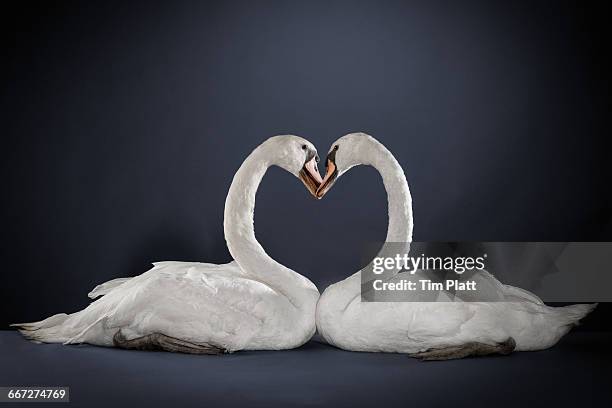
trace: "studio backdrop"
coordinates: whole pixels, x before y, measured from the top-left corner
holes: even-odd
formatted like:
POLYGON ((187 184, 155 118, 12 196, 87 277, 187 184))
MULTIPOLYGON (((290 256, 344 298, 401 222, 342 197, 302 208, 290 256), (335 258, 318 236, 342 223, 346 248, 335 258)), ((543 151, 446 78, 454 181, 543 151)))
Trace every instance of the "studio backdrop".
MULTIPOLYGON (((16 11, 3 25, 8 31, 3 61, 2 112, 3 228, 0 324, 36 320, 57 312, 76 311, 89 303, 86 294, 97 284, 113 278, 141 274, 155 261, 178 260, 220 263, 231 260, 223 239, 223 206, 232 177, 246 156, 269 135, 294 133, 314 142, 323 158, 334 140, 348 132, 363 131, 375 136, 393 152, 405 171, 413 196, 415 241, 610 241, 612 236, 609 159, 602 140, 610 134, 604 76, 610 75, 597 46, 603 42, 598 32, 583 27, 600 18, 594 11, 544 2, 463 2, 455 5, 404 1, 366 2, 219 1, 178 3, 64 2, 16 11)), ((379 176, 372 168, 358 167, 343 177, 323 200, 314 200, 295 177, 275 167, 268 172, 257 195, 255 233, 269 255, 314 281, 322 289, 363 267, 363 243, 385 240, 387 220, 386 194, 379 176)))

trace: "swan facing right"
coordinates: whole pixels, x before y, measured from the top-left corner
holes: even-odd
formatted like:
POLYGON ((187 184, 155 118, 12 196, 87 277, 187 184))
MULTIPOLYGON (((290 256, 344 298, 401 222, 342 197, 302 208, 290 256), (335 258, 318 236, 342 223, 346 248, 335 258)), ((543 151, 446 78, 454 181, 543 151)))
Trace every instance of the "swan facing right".
POLYGON ((311 281, 269 257, 254 236, 253 215, 257 189, 268 168, 276 165, 299 178, 314 197, 321 180, 317 167, 318 155, 313 145, 305 139, 291 135, 272 137, 260 145, 249 155, 235 174, 225 203, 224 230, 228 248, 235 261, 222 265, 193 262, 159 262, 150 270, 136 277, 115 279, 95 288, 90 294, 92 298, 103 296, 82 310, 71 314, 57 314, 39 322, 14 324, 26 338, 39 342, 73 344, 82 343, 131 349, 158 350, 199 354, 214 354, 244 350, 275 350, 295 348, 309 340, 315 332, 315 308, 320 293, 311 281))
MULTIPOLYGON (((361 270, 344 280, 331 285, 323 292, 317 306, 316 320, 318 331, 328 343, 347 350, 357 351, 405 353, 423 360, 442 360, 489 354, 508 354, 514 351, 541 350, 552 346, 596 306, 588 303, 555 308, 547 306, 535 295, 522 289, 502 284, 484 270, 483 277, 496 287, 508 302, 361 302, 361 270)), ((388 229, 386 242, 405 243, 412 241, 413 220, 411 195, 403 170, 390 151, 373 137, 362 133, 354 133, 342 137, 333 144, 327 157, 326 174, 317 194, 319 198, 326 194, 337 179, 352 167, 359 165, 372 165, 381 175, 388 199, 388 229)), ((401 272, 394 277, 401 281, 401 272)))

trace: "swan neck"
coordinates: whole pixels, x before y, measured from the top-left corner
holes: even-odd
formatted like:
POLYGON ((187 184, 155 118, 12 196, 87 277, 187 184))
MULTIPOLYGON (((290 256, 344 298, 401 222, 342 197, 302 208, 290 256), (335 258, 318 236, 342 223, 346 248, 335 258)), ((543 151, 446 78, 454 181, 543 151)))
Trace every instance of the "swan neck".
POLYGON ((254 213, 256 193, 260 183, 270 165, 266 152, 259 147, 250 154, 235 174, 226 199, 224 215, 224 233, 229 252, 245 274, 265 283, 270 287, 288 298, 296 307, 300 307, 304 301, 299 289, 308 286, 309 280, 277 262, 268 255, 256 239, 254 231, 254 213))
POLYGON ((393 155, 384 146, 380 145, 380 150, 372 164, 381 175, 387 195, 388 205, 388 226, 386 242, 412 242, 413 223, 412 198, 406 178, 402 168, 393 155))
POLYGON ((229 251, 242 270, 256 276, 262 275, 260 265, 275 265, 275 261, 267 255, 255 237, 254 228, 254 209, 257 190, 269 166, 264 156, 258 148, 249 155, 235 174, 226 199, 224 215, 224 232, 229 251))

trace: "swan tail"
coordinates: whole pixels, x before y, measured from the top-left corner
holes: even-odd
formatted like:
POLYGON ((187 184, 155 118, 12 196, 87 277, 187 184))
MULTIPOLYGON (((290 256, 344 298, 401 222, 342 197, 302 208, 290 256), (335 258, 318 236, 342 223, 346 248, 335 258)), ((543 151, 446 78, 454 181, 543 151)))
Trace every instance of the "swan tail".
POLYGON ((100 296, 106 295, 114 289, 120 286, 128 281, 133 278, 118 278, 106 282, 96 286, 93 290, 88 293, 88 298, 94 299, 100 296))
POLYGON ((21 335, 25 338, 36 343, 50 343, 77 344, 87 342, 100 345, 109 345, 104 340, 103 328, 101 324, 106 318, 106 316, 102 316, 86 326, 82 326, 84 322, 77 322, 68 318, 78 316, 79 312, 72 315, 60 314, 51 317, 40 322, 28 323, 11 324, 12 327, 17 327, 21 335), (103 339, 94 343, 90 340, 103 339))
POLYGON ((544 305, 542 310, 536 314, 536 319, 530 322, 528 329, 515 333, 515 337, 517 341, 517 351, 525 351, 542 350, 553 346, 586 316, 598 305, 596 304, 578 304, 562 307, 552 307, 544 305))
MULTIPOLYGON (((86 342, 102 345, 112 344, 112 341, 105 341, 104 324, 107 318, 107 314, 102 311, 99 307, 95 309, 88 308, 78 312, 69 315, 64 313, 57 314, 38 322, 10 324, 13 327, 17 327, 19 332, 27 339, 37 343, 53 343, 74 344, 86 342)), ((92 303, 94 306, 97 302, 92 303)))
POLYGON ((571 327, 579 325, 581 319, 582 319, 586 316, 598 306, 597 302, 592 304, 578 304, 556 308, 556 312, 557 312, 561 320, 562 325, 571 327))
POLYGON ((27 339, 39 343, 64 343, 68 338, 63 334, 64 330, 64 323, 68 318, 70 316, 64 313, 60 313, 40 321, 28 323, 17 323, 9 325, 12 327, 17 327, 20 333, 27 339))

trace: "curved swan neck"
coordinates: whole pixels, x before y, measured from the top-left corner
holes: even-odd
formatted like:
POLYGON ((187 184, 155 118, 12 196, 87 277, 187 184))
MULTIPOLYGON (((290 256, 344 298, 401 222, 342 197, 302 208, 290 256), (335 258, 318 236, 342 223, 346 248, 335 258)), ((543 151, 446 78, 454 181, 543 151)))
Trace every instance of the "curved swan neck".
POLYGON ((226 199, 224 215, 224 233, 229 251, 242 270, 247 274, 265 283, 288 298, 297 307, 301 307, 303 299, 300 295, 300 289, 312 284, 309 280, 280 264, 270 257, 255 238, 254 227, 254 212, 256 193, 262 179, 271 164, 267 150, 260 146, 249 155, 235 174, 226 199))
MULTIPOLYGON (((235 174, 226 198, 224 214, 224 231, 229 250, 236 261, 241 264, 240 260, 242 249, 241 245, 258 252, 258 256, 266 261, 271 260, 255 238, 253 220, 256 193, 260 183, 269 166, 259 148, 256 148, 247 158, 235 174)), ((248 261, 245 266, 250 266, 248 261)))
POLYGON ((368 154, 371 158, 368 164, 374 167, 381 175, 385 189, 387 193, 388 205, 388 229, 386 239, 387 242, 412 242, 413 223, 412 200, 408 184, 402 168, 393 155, 388 149, 379 142, 375 141, 369 150, 368 154))

